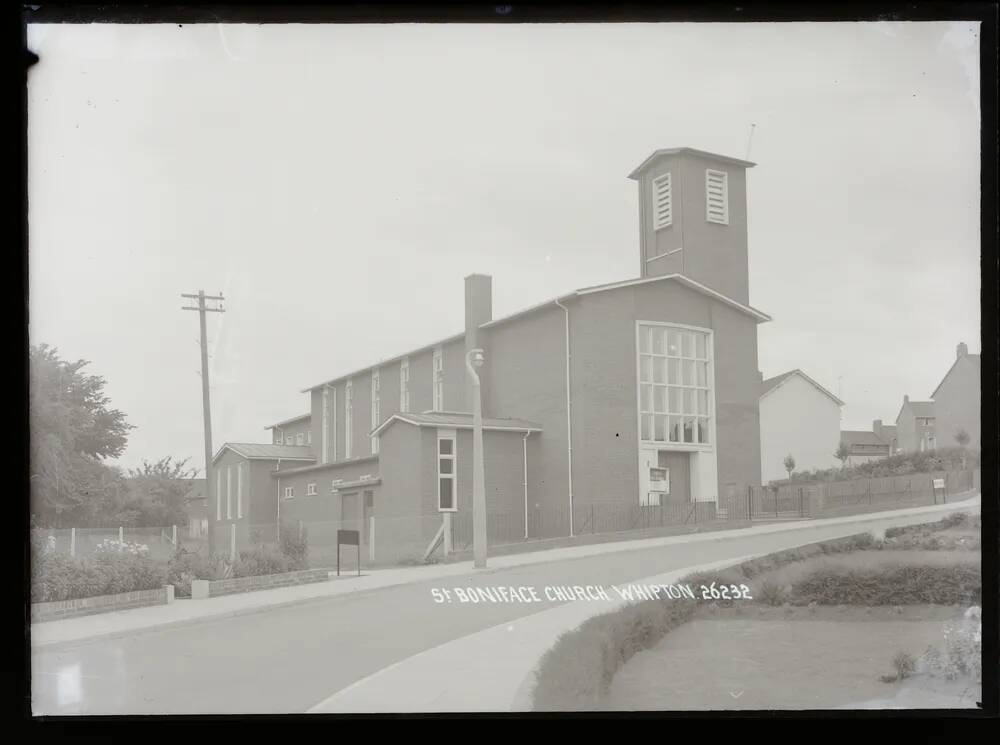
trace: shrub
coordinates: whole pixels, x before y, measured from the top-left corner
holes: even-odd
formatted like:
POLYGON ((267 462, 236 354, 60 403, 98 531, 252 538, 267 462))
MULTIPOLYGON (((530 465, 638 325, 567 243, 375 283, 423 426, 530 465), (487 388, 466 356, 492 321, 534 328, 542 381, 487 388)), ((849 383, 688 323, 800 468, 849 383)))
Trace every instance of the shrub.
POLYGON ((767 605, 774 606, 782 605, 786 601, 787 595, 786 589, 780 585, 766 580, 761 586, 756 599, 767 605))
POLYGON ((166 584, 166 576, 162 567, 145 555, 110 553, 98 554, 90 559, 75 559, 66 555, 49 553, 42 556, 33 564, 31 595, 32 602, 41 602, 73 599, 159 588, 166 584))
POLYGON ((598 707, 609 688, 614 675, 620 667, 637 652, 654 646, 666 633, 690 619, 698 603, 690 600, 649 600, 629 605, 618 611, 589 619, 576 630, 563 634, 541 659, 533 695, 533 709, 548 711, 565 711, 598 707))
POLYGON ((175 596, 180 597, 190 597, 192 581, 196 579, 211 580, 223 578, 223 574, 220 570, 220 562, 217 560, 213 562, 205 554, 189 551, 180 546, 170 559, 167 570, 167 582, 175 586, 175 596))
POLYGON ((292 561, 288 556, 267 546, 258 546, 250 550, 241 551, 237 560, 233 566, 233 576, 238 578, 242 577, 259 576, 283 573, 291 571, 292 561))
POLYGON ((915 670, 916 666, 916 661, 914 657, 908 653, 900 651, 895 656, 892 661, 893 666, 896 672, 896 680, 902 680, 911 676, 915 670))
POLYGON ((921 658, 918 664, 922 670, 933 675, 939 675, 951 680, 963 677, 970 677, 978 682, 982 682, 982 641, 980 608, 974 605, 966 613, 964 618, 959 622, 946 625, 944 632, 944 653, 935 648, 929 648, 921 658))
POLYGON ((951 566, 890 566, 878 569, 847 569, 840 567, 824 567, 817 569, 794 584, 791 593, 791 602, 804 605, 814 602, 822 605, 838 605, 843 604, 869 606, 919 604, 923 603, 947 605, 980 602, 982 589, 979 564, 960 564, 951 566))
POLYGON ((290 524, 282 524, 279 539, 281 553, 288 557, 292 569, 308 569, 308 543, 307 532, 304 526, 300 529, 290 524))

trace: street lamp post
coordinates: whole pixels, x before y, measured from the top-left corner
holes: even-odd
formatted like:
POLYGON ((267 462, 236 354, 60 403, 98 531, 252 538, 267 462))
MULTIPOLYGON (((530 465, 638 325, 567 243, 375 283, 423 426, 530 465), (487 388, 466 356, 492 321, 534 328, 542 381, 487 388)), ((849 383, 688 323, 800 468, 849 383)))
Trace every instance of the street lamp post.
POLYGON ((483 432, 480 381, 477 371, 484 364, 484 354, 482 348, 475 348, 466 353, 466 367, 472 381, 473 391, 472 402, 473 408, 473 543, 474 567, 479 568, 486 568, 486 511, 484 465, 483 432))

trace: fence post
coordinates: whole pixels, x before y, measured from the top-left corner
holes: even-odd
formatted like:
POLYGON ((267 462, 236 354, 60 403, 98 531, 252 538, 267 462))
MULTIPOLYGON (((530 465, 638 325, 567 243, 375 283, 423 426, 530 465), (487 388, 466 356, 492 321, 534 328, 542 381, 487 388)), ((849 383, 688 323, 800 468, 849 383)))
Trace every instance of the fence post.
POLYGON ((177 526, 175 523, 172 527, 172 544, 176 549, 177 543, 177 526))
POLYGON ((76 528, 72 526, 71 530, 70 541, 70 553, 71 557, 75 557, 76 533, 76 528))
POLYGON ((748 520, 752 519, 751 505, 752 493, 752 485, 748 485, 747 498, 747 518, 748 520))
POLYGON ((374 563, 375 560, 375 519, 372 514, 369 518, 369 560, 374 563))
POLYGON ((124 537, 123 526, 119 526, 119 542, 123 543, 124 541, 124 537))

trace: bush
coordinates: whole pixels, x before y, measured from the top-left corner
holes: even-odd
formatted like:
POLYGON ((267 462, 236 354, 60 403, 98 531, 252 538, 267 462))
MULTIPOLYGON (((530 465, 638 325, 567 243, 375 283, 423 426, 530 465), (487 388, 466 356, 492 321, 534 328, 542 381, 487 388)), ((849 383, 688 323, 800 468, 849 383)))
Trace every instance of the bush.
POLYGON ((43 602, 73 599, 159 588, 166 584, 166 576, 162 567, 144 555, 109 553, 99 554, 90 559, 75 559, 67 555, 48 553, 41 556, 33 563, 31 595, 31 602, 43 602))
POLYGON ((784 604, 787 598, 787 591, 783 586, 766 580, 761 586, 756 599, 765 604, 771 606, 778 606, 784 604))
POLYGON ((916 665, 916 661, 914 657, 908 653, 901 651, 894 656, 892 663, 896 673, 896 680, 902 680, 911 676, 915 670, 916 665))
POLYGON ((280 550, 290 561, 291 570, 308 569, 308 542, 307 531, 303 525, 301 529, 289 524, 282 524, 279 538, 280 550))
POLYGON ((244 577, 270 575, 293 571, 292 567, 293 561, 288 556, 267 546, 258 546, 250 550, 241 551, 239 557, 233 567, 233 576, 238 578, 244 577))
POLYGON ((194 579, 210 580, 223 579, 225 574, 221 557, 211 561, 207 555, 197 552, 191 552, 180 546, 169 561, 167 569, 167 582, 175 586, 175 597, 191 597, 191 584, 194 579))
POLYGON ((970 677, 978 682, 982 682, 982 643, 981 610, 979 606, 970 607, 960 622, 946 625, 944 632, 944 653, 933 647, 929 648, 917 664, 918 668, 932 675, 939 675, 951 680, 963 677, 970 677))
POLYGON ((820 605, 859 605, 863 606, 929 604, 945 605, 979 603, 981 599, 981 572, 978 564, 962 564, 950 566, 891 566, 879 569, 847 569, 839 567, 825 567, 817 569, 794 584, 791 593, 791 602, 802 606, 814 602, 820 605))
POLYGON ((649 600, 627 606, 619 611, 589 619, 577 629, 562 635, 541 659, 533 695, 533 709, 544 711, 567 711, 598 707, 609 688, 614 675, 621 666, 637 652, 654 646, 667 632, 690 620, 698 603, 690 600, 649 600))

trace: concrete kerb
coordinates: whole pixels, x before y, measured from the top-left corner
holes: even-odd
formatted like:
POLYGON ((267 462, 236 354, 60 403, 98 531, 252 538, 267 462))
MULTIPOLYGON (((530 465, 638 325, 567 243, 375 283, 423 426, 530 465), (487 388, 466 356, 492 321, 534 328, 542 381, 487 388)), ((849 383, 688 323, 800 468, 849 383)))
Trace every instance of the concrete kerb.
MULTIPOLYGON (((246 607, 206 612, 195 616, 152 623, 101 633, 48 641, 36 641, 37 630, 32 628, 31 647, 48 649, 128 636, 211 621, 242 616, 290 606, 324 601, 342 594, 369 591, 451 576, 498 570, 545 561, 555 561, 611 553, 640 550, 661 546, 685 543, 725 540, 744 536, 796 530, 830 525, 843 524, 964 510, 979 501, 968 497, 964 501, 900 510, 790 523, 770 524, 742 529, 671 536, 623 542, 592 544, 501 556, 491 559, 491 566, 485 570, 474 570, 469 562, 387 570, 372 574, 362 574, 361 579, 369 577, 376 581, 341 591, 330 592, 326 582, 292 588, 274 588, 262 592, 278 592, 302 588, 317 589, 316 595, 268 601, 246 607), (378 582, 381 572, 400 574, 399 578, 378 582)), ((217 602, 238 596, 229 595, 203 601, 184 600, 178 602, 217 602)), ((165 607, 179 607, 177 601, 165 607)), ((46 625, 58 623, 63 621, 48 621, 46 625)))

